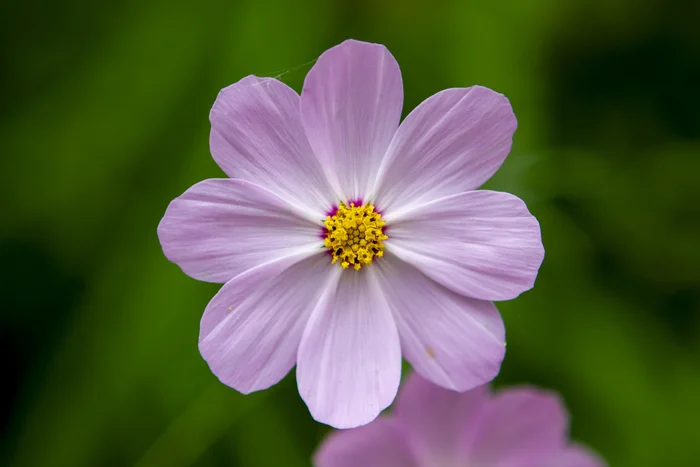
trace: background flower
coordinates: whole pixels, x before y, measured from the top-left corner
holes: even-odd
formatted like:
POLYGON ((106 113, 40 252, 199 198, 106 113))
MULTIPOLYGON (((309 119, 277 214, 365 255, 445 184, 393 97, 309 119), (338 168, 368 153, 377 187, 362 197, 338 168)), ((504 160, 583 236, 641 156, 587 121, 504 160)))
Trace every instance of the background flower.
POLYGON ((403 384, 391 415, 384 415, 368 425, 356 429, 339 431, 331 434, 319 448, 315 456, 315 466, 320 467, 443 467, 602 467, 606 464, 595 454, 583 446, 570 444, 568 437, 569 419, 565 408, 556 394, 527 386, 504 388, 493 394, 487 385, 462 393, 447 390, 429 382, 414 373, 403 384))

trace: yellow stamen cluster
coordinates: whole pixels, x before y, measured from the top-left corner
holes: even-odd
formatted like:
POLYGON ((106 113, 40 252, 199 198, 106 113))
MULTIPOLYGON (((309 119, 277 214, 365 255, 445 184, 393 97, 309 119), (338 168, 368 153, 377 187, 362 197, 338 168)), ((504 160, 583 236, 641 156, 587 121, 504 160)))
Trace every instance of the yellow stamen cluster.
POLYGON ((351 266, 357 271, 364 265, 370 265, 374 257, 383 257, 384 248, 383 241, 389 237, 382 232, 385 223, 381 218, 381 214, 375 211, 375 207, 369 203, 362 206, 356 206, 353 202, 348 206, 341 202, 335 215, 328 215, 324 223, 327 232, 324 244, 333 253, 332 264, 340 261, 341 267, 345 269, 351 266))

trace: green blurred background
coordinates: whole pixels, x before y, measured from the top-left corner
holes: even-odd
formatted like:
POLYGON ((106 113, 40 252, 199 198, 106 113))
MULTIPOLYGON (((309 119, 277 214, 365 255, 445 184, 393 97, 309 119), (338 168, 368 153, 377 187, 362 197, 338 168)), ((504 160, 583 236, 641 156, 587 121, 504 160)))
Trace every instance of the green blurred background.
POLYGON ((509 96, 519 121, 512 155, 488 186, 520 195, 541 222, 547 255, 534 290, 500 306, 507 326, 508 352, 497 386, 528 382, 560 391, 572 413, 572 436, 596 449, 615 467, 694 466, 700 457, 700 189, 700 43, 698 2, 655 0, 354 1, 346 2, 119 0, 114 2, 15 0, 0 5, 0 271, 0 310, 3 386, 1 464, 16 467, 153 466, 308 466, 311 453, 328 430, 311 419, 290 376, 272 390, 244 397, 217 382, 197 351, 199 317, 218 286, 193 281, 162 256, 155 229, 169 201, 199 179, 223 176, 208 154, 208 112, 219 89, 247 75, 277 76, 298 90, 314 59, 324 50, 349 37, 386 44, 402 66, 405 91, 404 114, 441 88, 483 84, 509 96))

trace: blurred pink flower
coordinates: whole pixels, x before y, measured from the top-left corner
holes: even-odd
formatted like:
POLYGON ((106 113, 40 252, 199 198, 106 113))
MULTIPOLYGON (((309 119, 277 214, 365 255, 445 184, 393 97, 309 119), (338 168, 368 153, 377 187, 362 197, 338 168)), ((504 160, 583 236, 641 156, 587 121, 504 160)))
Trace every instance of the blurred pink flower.
POLYGON ((400 391, 392 415, 382 415, 373 422, 360 428, 334 432, 321 445, 315 456, 315 467, 602 467, 606 463, 586 447, 570 443, 568 437, 569 420, 566 410, 557 394, 526 386, 504 389, 493 395, 487 384, 462 393, 444 389, 425 380, 417 374, 412 374, 400 391))
POLYGON ((532 287, 544 254, 538 223, 518 197, 495 191, 474 191, 497 171, 509 152, 517 122, 506 97, 482 87, 445 89, 424 101, 399 124, 403 100, 402 78, 397 62, 384 46, 349 40, 323 53, 306 77, 301 96, 278 80, 249 76, 221 91, 211 111, 211 153, 230 179, 208 179, 193 186, 170 204, 157 230, 165 255, 192 278, 225 284, 208 305, 201 322, 199 349, 215 375, 224 383, 244 393, 265 389, 279 382, 296 364, 299 392, 316 420, 344 429, 368 423, 393 401, 399 386, 402 354, 423 376, 444 387, 464 391, 491 380, 498 372, 505 353, 503 322, 492 300, 509 300, 532 287))

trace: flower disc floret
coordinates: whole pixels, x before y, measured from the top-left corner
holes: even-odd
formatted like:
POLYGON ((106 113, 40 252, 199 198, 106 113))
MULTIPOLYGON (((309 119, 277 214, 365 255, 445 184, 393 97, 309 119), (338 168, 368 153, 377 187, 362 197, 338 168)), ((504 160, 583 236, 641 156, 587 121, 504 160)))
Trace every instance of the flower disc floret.
POLYGON ((346 269, 352 266, 355 270, 359 270, 365 265, 370 265, 374 257, 382 257, 384 250, 383 241, 389 237, 383 232, 384 222, 380 213, 375 211, 375 207, 368 203, 357 207, 353 201, 348 205, 341 202, 336 212, 326 217, 324 224, 326 232, 325 245, 332 253, 332 264, 339 262, 341 267, 346 269))

